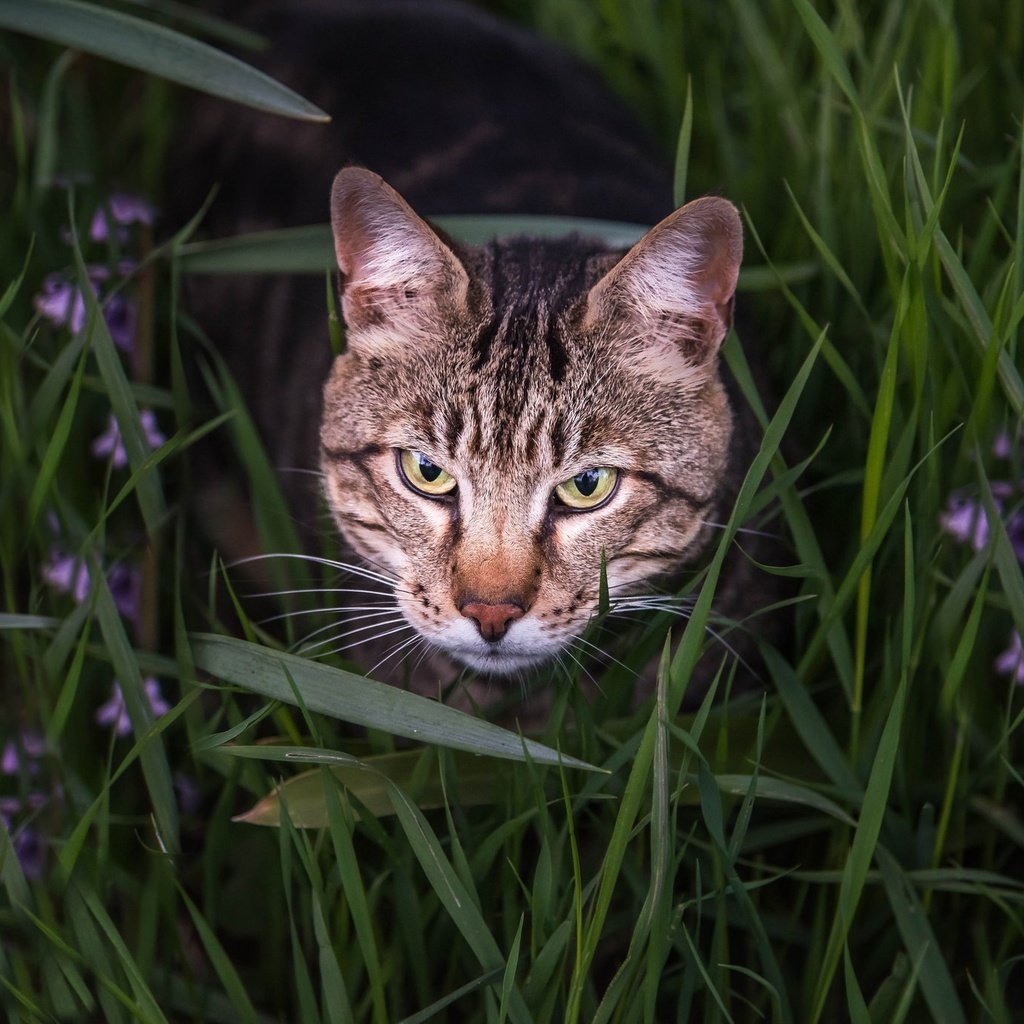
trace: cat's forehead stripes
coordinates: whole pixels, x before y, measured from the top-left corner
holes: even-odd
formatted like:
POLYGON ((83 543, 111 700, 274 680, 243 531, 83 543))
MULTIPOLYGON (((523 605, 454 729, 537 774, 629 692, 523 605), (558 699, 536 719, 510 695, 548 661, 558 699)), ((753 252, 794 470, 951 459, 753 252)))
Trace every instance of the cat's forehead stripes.
POLYGON ((558 461, 565 447, 545 437, 563 404, 579 400, 581 379, 590 376, 590 366, 567 324, 598 272, 593 267, 593 256, 604 253, 598 243, 571 236, 553 243, 524 238, 500 240, 474 251, 472 277, 478 290, 477 302, 483 312, 471 341, 470 372, 466 384, 470 421, 450 422, 446 435, 453 443, 464 433, 471 453, 491 452, 492 457, 535 460, 544 449, 555 448, 558 461))
POLYGON ((480 327, 474 345, 474 370, 483 370, 492 358, 500 358, 505 369, 513 368, 516 358, 534 361, 544 355, 549 378, 555 385, 565 378, 568 358, 561 321, 569 307, 580 299, 595 276, 590 267, 590 258, 603 250, 598 244, 578 237, 570 237, 553 242, 541 242, 536 239, 516 238, 495 241, 478 251, 474 277, 484 292, 484 302, 491 312, 480 327))

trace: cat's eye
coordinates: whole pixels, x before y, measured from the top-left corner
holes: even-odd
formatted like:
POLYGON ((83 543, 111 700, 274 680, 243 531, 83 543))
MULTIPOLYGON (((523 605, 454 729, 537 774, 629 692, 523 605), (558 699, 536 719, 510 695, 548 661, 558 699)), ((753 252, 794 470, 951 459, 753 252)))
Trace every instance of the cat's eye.
POLYGON ((603 467, 586 470, 559 484, 555 489, 555 495, 561 503, 575 510, 592 510, 603 504, 612 494, 618 478, 618 471, 612 468, 603 467))
POLYGON ((403 478, 413 490, 431 497, 440 497, 451 493, 455 488, 457 483, 454 477, 419 451, 410 449, 399 450, 398 462, 403 478))

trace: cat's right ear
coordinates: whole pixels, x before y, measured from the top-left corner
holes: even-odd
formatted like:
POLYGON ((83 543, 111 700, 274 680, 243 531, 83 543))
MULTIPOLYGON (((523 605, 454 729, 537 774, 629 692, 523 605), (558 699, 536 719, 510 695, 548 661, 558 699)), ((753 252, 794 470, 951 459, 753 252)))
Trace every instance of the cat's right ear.
POLYGON ((342 302, 350 346, 394 347, 416 342, 436 331, 442 317, 451 316, 465 305, 469 277, 458 259, 426 222, 419 218, 404 199, 379 176, 363 168, 350 167, 339 172, 334 181, 331 198, 331 218, 337 261, 342 277, 342 302))

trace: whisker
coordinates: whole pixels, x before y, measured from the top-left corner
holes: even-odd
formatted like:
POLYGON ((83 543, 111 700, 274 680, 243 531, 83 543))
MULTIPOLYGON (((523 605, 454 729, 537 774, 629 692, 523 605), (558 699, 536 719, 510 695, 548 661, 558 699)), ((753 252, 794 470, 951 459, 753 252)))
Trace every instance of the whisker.
POLYGON ((705 624, 705 630, 720 644, 736 659, 738 663, 756 679, 760 682, 762 681, 760 675, 738 652, 725 638, 724 634, 717 631, 709 625, 705 624))
POLYGON ((364 567, 328 558, 301 553, 278 552, 250 556, 230 563, 230 568, 258 561, 274 559, 292 559, 308 562, 343 571, 392 586, 400 582, 396 576, 389 576, 364 567))
POLYGON ((640 615, 636 614, 630 614, 626 612, 609 612, 609 616, 613 616, 628 622, 644 625, 648 620, 640 615))
POLYGON ((305 609, 296 609, 281 613, 258 621, 257 624, 262 626, 275 621, 307 615, 325 614, 337 612, 359 612, 379 610, 395 610, 399 606, 394 602, 369 605, 352 605, 328 606, 305 609))
POLYGON ((374 642, 379 639, 407 629, 411 630, 414 628, 406 624, 396 627, 377 636, 372 636, 364 637, 329 650, 316 655, 317 658, 323 658, 342 653, 365 644, 374 642))
MULTIPOLYGON (((634 606, 626 606, 624 610, 630 612, 663 613, 678 616, 684 618, 689 618, 692 614, 692 608, 666 605, 636 605, 634 606)), ((621 616, 623 612, 618 609, 609 609, 609 616, 621 616)))
POLYGON ((420 637, 424 642, 423 650, 421 652, 414 665, 412 666, 410 674, 414 675, 426 657, 435 649, 435 645, 424 637, 420 637))
POLYGON ((377 591, 344 587, 310 587, 261 592, 248 595, 254 598, 264 598, 286 596, 301 594, 323 594, 348 593, 375 594, 383 597, 393 593, 392 589, 377 591))
MULTIPOLYGON (((397 625, 397 628, 369 638, 375 640, 393 633, 402 628, 413 628, 405 621, 404 616, 383 622, 375 622, 340 633, 304 647, 297 653, 302 656, 308 656, 310 652, 319 647, 385 626, 397 625)), ((362 643, 368 638, 364 638, 327 652, 322 652, 316 657, 324 657, 345 650, 362 643)))
POLYGON ((388 660, 405 648, 418 642, 421 638, 418 634, 406 640, 401 641, 395 645, 376 663, 364 674, 369 677, 388 660))
POLYGON ((690 606, 696 603, 696 596, 691 594, 679 595, 651 593, 643 594, 628 595, 611 599, 610 604, 613 606, 629 604, 661 604, 675 606, 685 605, 690 606))
POLYGON ((613 662, 635 677, 639 678, 639 673, 621 661, 599 646, 589 641, 578 635, 573 635, 572 638, 578 643, 593 650, 600 656, 613 662))
MULTIPOLYGON (((602 693, 604 693, 598 681, 585 665, 583 661, 572 651, 571 646, 566 646, 560 653, 568 656, 602 693)), ((562 666, 571 681, 571 674, 565 666, 562 666)))
MULTIPOLYGON (((389 671, 393 676, 402 666, 416 651, 420 643, 425 643, 424 639, 421 635, 415 638, 416 642, 408 645, 406 651, 402 656, 389 671)), ((415 672, 415 666, 412 671, 415 672)))
MULTIPOLYGON (((323 626, 316 628, 297 641, 295 646, 307 643, 316 635, 341 626, 347 626, 354 622, 362 621, 371 618, 381 618, 381 616, 397 610, 392 608, 339 620, 335 619, 323 626)), ((377 622, 378 626, 388 624, 392 621, 397 621, 397 617, 387 622, 377 622)))
MULTIPOLYGON (((768 539, 779 540, 781 536, 777 533, 763 531, 748 527, 738 527, 735 532, 749 535, 763 537, 768 539)), ((708 520, 702 520, 702 525, 721 530, 727 529, 727 524, 718 523, 708 520)))

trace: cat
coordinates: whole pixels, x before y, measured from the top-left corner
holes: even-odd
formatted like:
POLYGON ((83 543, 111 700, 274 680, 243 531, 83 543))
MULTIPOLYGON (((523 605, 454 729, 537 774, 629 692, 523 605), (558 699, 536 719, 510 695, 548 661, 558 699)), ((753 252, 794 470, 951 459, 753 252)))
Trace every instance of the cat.
MULTIPOLYGON (((572 649, 598 609, 603 572, 613 608, 643 607, 641 594, 672 587, 707 553, 730 508, 757 437, 720 368, 719 349, 729 329, 742 251, 742 225, 734 205, 719 196, 697 199, 670 214, 670 173, 627 112, 588 71, 557 49, 461 4, 397 2, 249 9, 245 21, 273 41, 268 70, 332 113, 332 127, 286 124, 205 100, 190 130, 189 159, 218 169, 226 199, 213 207, 210 228, 215 235, 318 220, 328 192, 348 349, 333 360, 327 343, 322 281, 292 279, 203 281, 193 296, 197 314, 238 375, 277 464, 319 469, 320 485, 335 523, 368 577, 391 588, 401 620, 397 648, 427 651, 410 686, 436 691, 467 665, 486 679, 516 678, 572 649), (459 212, 556 213, 658 223, 625 253, 578 234, 555 240, 516 236, 473 247, 448 237, 429 223, 429 214, 459 212)), ((739 620, 773 598, 748 559, 733 554, 715 600, 722 621, 739 620)), ((307 477, 284 477, 294 508, 311 521, 307 477)), ((392 643, 391 629, 355 647, 369 668, 392 643)), ((753 640, 739 632, 729 642, 746 661, 753 661, 753 640)), ((721 657, 703 660, 698 696, 721 657)))

